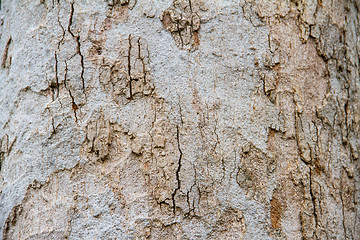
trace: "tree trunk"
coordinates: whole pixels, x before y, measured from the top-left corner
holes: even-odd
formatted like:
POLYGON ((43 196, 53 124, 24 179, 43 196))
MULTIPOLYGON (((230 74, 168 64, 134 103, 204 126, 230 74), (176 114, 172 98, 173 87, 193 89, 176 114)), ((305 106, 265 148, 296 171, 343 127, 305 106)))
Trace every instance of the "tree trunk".
POLYGON ((230 0, 226 1, 208 0, 2 0, 0 4, 0 85, 0 239, 307 239, 360 239, 360 86, 359 65, 360 43, 360 2, 356 0, 230 0))

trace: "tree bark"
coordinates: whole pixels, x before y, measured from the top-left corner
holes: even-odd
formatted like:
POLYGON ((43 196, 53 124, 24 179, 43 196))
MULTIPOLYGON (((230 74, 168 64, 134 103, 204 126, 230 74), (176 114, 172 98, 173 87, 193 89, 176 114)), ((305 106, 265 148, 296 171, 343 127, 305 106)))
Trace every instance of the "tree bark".
POLYGON ((0 171, 0 239, 328 239, 360 239, 360 137, 360 80, 359 71, 360 37, 360 2, 356 0, 242 0, 238 1, 194 0, 2 0, 0 4, 0 171))

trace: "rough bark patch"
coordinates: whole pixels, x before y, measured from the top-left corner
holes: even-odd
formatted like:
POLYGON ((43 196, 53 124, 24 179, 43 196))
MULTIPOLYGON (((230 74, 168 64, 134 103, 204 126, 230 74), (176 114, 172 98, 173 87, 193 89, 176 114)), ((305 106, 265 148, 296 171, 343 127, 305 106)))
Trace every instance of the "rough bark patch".
POLYGON ((277 200, 279 199, 274 198, 270 201, 271 207, 271 223, 273 228, 277 229, 281 227, 281 220, 282 208, 281 203, 277 200))

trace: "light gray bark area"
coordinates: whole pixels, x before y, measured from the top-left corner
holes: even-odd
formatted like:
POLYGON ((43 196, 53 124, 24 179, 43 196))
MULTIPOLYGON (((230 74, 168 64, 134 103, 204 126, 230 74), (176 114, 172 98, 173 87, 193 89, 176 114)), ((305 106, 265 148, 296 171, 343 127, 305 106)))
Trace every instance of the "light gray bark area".
POLYGON ((74 0, 2 0, 0 15, 0 239, 360 239, 360 137, 360 87, 359 64, 360 42, 360 2, 340 0, 225 1, 207 0, 74 0))

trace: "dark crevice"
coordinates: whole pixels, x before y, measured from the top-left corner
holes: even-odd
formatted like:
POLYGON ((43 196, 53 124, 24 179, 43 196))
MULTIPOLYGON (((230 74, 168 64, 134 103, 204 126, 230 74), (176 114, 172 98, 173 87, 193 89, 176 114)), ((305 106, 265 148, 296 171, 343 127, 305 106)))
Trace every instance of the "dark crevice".
POLYGON ((49 137, 47 138, 50 139, 56 134, 56 130, 54 118, 50 110, 49 109, 49 114, 51 117, 51 118, 52 131, 49 137))
MULTIPOLYGON (((154 139, 152 133, 155 126, 155 124, 157 117, 157 113, 156 104, 154 107, 154 115, 153 120, 151 126, 151 128, 149 132, 149 135, 151 139, 150 145, 151 147, 151 158, 154 163, 154 151, 153 153, 154 145, 153 147, 154 143, 154 139)), ((157 158, 155 158, 155 159, 155 165, 157 168, 158 164, 157 158)))
POLYGON ((197 185, 197 175, 196 168, 193 162, 192 164, 194 171, 194 181, 192 185, 186 195, 187 199, 188 208, 189 208, 188 212, 184 214, 184 216, 185 218, 190 217, 190 218, 192 217, 191 214, 192 212, 192 215, 195 215, 195 196, 193 199, 191 204, 190 201, 190 194, 195 186, 197 185))
POLYGON ((185 47, 184 46, 184 44, 183 39, 181 35, 181 31, 179 25, 179 23, 182 19, 182 13, 181 16, 180 20, 179 20, 176 22, 177 26, 177 31, 178 29, 179 36, 181 43, 181 48, 185 47))
POLYGON ((191 0, 189 0, 189 7, 192 14, 192 11, 193 13, 192 8, 191 0))
POLYGON ((52 116, 52 127, 53 133, 51 134, 55 134, 56 133, 55 122, 54 124, 54 119, 52 116))
POLYGON ((179 135, 180 135, 179 131, 179 127, 177 124, 177 138, 178 150, 180 154, 178 161, 178 167, 176 171, 176 174, 177 186, 172 194, 173 209, 174 215, 176 211, 176 208, 175 197, 178 190, 180 190, 181 187, 180 172, 182 164, 182 158, 183 154, 180 145, 180 139, 179 135))
POLYGON ((72 32, 71 27, 73 22, 74 8, 74 2, 73 2, 71 3, 70 4, 71 7, 70 14, 68 27, 68 31, 70 34, 75 40, 77 45, 76 48, 76 52, 75 56, 77 53, 80 57, 81 71, 80 77, 82 82, 82 89, 85 95, 85 88, 84 69, 84 57, 81 51, 80 35, 79 33, 76 35, 72 32))
POLYGON ((75 36, 73 32, 71 30, 71 26, 73 21, 74 7, 74 2, 73 2, 71 3, 70 4, 71 7, 70 14, 68 27, 68 31, 73 38, 75 38, 75 36))
POLYGON ((318 224, 317 219, 318 219, 316 209, 316 199, 315 195, 313 191, 313 187, 312 172, 312 168, 310 165, 309 170, 309 176, 310 174, 309 178, 310 184, 309 182, 310 194, 313 206, 313 213, 315 221, 315 227, 316 229, 318 224))
POLYGON ((82 88, 85 95, 85 88, 84 71, 84 57, 81 52, 80 37, 80 36, 79 34, 76 38, 77 44, 77 51, 80 57, 81 67, 81 75, 80 75, 82 83, 82 88))
POLYGON ((180 95, 178 94, 179 101, 179 105, 178 103, 179 107, 180 121, 182 125, 184 124, 182 112, 181 103, 180 95))
POLYGON ((62 30, 62 35, 60 41, 58 43, 57 49, 60 50, 60 46, 62 42, 63 43, 65 36, 66 33, 65 30, 60 21, 60 17, 58 15, 58 23, 62 30))
MULTIPOLYGON (((11 35, 7 42, 4 50, 1 66, 3 68, 10 67, 7 65, 8 55, 9 49, 12 42, 12 40, 11 35)), ((11 64, 10 62, 9 65, 11 64)))
POLYGON ((58 70, 58 61, 57 54, 56 52, 54 53, 55 59, 55 81, 56 81, 55 83, 54 90, 56 89, 57 92, 56 97, 56 98, 59 97, 59 85, 58 70))
POLYGON ((131 33, 128 38, 129 43, 128 58, 128 67, 129 83, 129 87, 130 99, 134 98, 133 97, 132 92, 132 80, 133 80, 131 76, 131 51, 132 47, 131 40, 132 40, 131 33))
MULTIPOLYGON (((229 179, 232 179, 232 175, 234 174, 237 169, 237 163, 236 165, 237 161, 237 151, 235 147, 234 150, 234 159, 233 163, 234 167, 232 171, 231 171, 229 175, 229 179)), ((237 177, 236 175, 235 178, 237 177)))
POLYGON ((142 68, 144 75, 144 82, 147 83, 147 73, 145 65, 145 60, 142 56, 141 58, 141 38, 139 37, 137 42, 138 46, 138 58, 141 60, 142 64, 142 68))
POLYGON ((66 81, 67 83, 67 74, 68 68, 66 60, 65 61, 65 68, 64 81, 64 85, 67 90, 68 90, 70 98, 71 98, 72 104, 72 108, 74 113, 75 121, 76 123, 78 119, 77 117, 77 113, 78 107, 71 92, 70 88, 68 88, 66 81))
POLYGON ((349 130, 348 121, 349 121, 348 116, 350 102, 350 86, 346 88, 347 93, 347 97, 346 101, 344 105, 344 109, 345 113, 344 115, 345 119, 345 126, 346 132, 346 136, 345 136, 347 141, 348 141, 350 129, 349 130))

